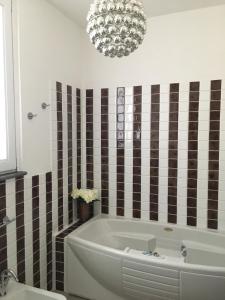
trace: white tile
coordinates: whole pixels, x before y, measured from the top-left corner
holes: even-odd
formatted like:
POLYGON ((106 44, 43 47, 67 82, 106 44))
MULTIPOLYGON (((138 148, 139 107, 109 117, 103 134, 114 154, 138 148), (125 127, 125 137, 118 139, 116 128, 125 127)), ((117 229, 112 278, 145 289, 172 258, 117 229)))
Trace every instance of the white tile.
MULTIPOLYGON (((129 119, 125 118, 125 126, 126 130, 125 141, 125 186, 124 200, 125 212, 125 217, 130 217, 130 211, 128 208, 132 209, 133 205, 133 188, 131 188, 131 183, 133 183, 133 133, 132 135, 133 129, 133 117, 132 113, 133 101, 130 110, 131 114, 129 115, 129 119), (129 185, 126 183, 130 183, 129 185)), ((125 101, 126 107, 129 107, 130 99, 126 96, 125 101)), ((132 94, 129 90, 131 97, 133 97, 133 88, 132 90, 132 94)))
MULTIPOLYGON (((198 158, 198 183, 197 200, 198 198, 197 205, 197 222, 201 220, 200 224, 197 223, 197 226, 201 228, 207 228, 207 213, 201 209, 202 206, 206 207, 208 200, 208 192, 207 188, 199 190, 199 186, 203 186, 208 187, 208 144, 208 140, 205 139, 206 131, 208 134, 209 128, 209 113, 207 122, 201 122, 200 120, 204 118, 201 116, 206 114, 202 109, 203 102, 206 109, 206 102, 208 106, 208 112, 210 107, 210 91, 204 92, 200 91, 199 114, 199 127, 198 158), (207 161, 202 160, 204 153, 207 154, 207 161)), ((201 91, 205 86, 209 86, 209 83, 201 83, 201 91)))
MULTIPOLYGON (((159 221, 164 223, 166 219, 167 221, 167 206, 168 184, 168 128, 168 122, 163 122, 163 121, 160 116, 159 140, 160 142, 159 147, 160 151, 159 152, 159 194, 158 198, 159 206, 159 221), (165 158, 164 160, 162 159, 165 158)), ((165 99, 167 101, 163 104, 164 106, 164 110, 166 110, 168 115, 169 111, 169 95, 160 95, 161 99, 165 99)), ((165 86, 161 87, 161 93, 163 88, 164 92, 165 91, 169 90, 169 86, 165 86)), ((160 105, 160 109, 161 111, 162 104, 160 105)))

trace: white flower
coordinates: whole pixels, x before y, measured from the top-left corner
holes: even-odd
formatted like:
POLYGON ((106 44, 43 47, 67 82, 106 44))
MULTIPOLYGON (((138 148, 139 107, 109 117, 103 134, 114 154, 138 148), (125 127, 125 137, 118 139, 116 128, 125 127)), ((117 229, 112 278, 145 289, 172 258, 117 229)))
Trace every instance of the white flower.
POLYGON ((98 191, 95 189, 92 190, 88 189, 74 189, 72 193, 71 194, 71 195, 73 199, 82 198, 86 203, 90 203, 95 200, 97 200, 98 196, 98 191))

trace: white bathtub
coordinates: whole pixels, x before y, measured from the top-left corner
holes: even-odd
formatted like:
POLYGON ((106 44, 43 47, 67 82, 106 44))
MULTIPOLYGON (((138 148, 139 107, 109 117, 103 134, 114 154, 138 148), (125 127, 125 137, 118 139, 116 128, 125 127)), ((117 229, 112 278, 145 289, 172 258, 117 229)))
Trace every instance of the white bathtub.
POLYGON ((221 233, 171 226, 160 225, 155 223, 129 220, 101 216, 88 222, 66 237, 65 248, 65 284, 66 292, 89 299, 106 300, 136 299, 141 300, 163 300, 167 299, 174 300, 225 300, 225 234, 221 233), (150 253, 158 252, 159 256, 150 253), (183 248, 183 255, 180 253, 183 248))

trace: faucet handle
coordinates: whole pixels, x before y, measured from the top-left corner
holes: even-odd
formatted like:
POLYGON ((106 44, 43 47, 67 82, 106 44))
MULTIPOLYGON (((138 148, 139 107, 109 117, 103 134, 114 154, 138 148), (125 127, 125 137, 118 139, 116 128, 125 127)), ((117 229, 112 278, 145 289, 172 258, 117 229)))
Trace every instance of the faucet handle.
POLYGON ((181 254, 183 257, 187 257, 187 249, 185 245, 182 245, 181 248, 181 254))
POLYGON ((7 269, 1 272, 1 278, 2 282, 4 280, 8 280, 12 278, 13 279, 17 282, 19 281, 17 276, 15 272, 11 269, 7 269))

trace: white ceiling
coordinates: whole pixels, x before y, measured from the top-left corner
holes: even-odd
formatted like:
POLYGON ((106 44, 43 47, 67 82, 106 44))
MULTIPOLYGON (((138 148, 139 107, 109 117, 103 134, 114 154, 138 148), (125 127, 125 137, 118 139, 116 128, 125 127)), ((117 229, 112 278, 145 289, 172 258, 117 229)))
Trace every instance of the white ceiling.
MULTIPOLYGON (((191 10, 201 8, 218 5, 225 4, 225 0, 142 0, 143 4, 144 4, 145 12, 148 17, 152 17, 157 16, 179 12, 187 10, 191 10)), ((93 3, 93 0, 47 0, 51 3, 79 25, 85 28, 86 22, 86 17, 91 3, 93 3)))

